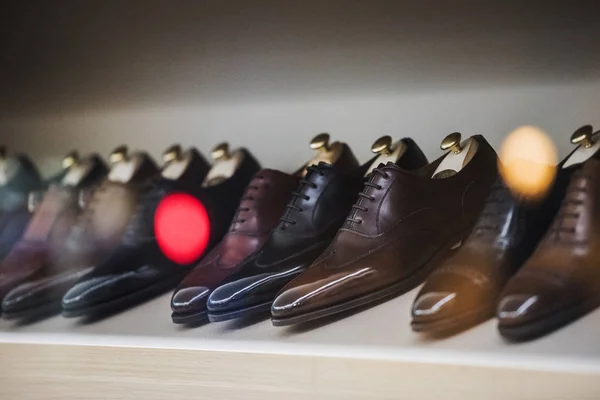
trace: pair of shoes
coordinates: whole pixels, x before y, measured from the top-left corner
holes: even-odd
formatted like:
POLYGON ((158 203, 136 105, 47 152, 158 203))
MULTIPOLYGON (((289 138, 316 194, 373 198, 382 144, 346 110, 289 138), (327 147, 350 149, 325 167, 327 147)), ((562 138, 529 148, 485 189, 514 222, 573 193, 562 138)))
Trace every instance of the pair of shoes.
POLYGON ((533 203, 516 200, 499 178, 473 231, 460 250, 429 278, 416 299, 412 310, 414 330, 436 335, 461 331, 497 316, 500 335, 509 340, 517 341, 535 338, 553 331, 571 322, 600 305, 600 273, 596 262, 598 258, 597 235, 593 224, 597 216, 600 175, 600 144, 596 142, 591 125, 577 130, 572 137, 573 144, 579 144, 584 137, 588 142, 576 148, 558 165, 555 181, 544 200, 533 203))

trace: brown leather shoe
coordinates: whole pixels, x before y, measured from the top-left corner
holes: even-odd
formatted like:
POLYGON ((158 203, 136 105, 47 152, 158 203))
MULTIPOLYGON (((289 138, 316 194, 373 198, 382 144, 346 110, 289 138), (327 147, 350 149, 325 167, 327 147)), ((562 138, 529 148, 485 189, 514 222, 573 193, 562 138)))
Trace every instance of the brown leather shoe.
POLYGON ((446 169, 439 171, 445 156, 422 168, 412 171, 406 171, 391 163, 375 169, 348 218, 327 250, 301 275, 286 286, 275 300, 272 307, 273 324, 277 326, 299 323, 330 315, 367 304, 390 295, 402 294, 419 285, 437 263, 445 257, 449 250, 464 238, 474 223, 497 173, 497 155, 482 136, 474 136, 472 141, 477 149, 457 172, 446 169))
POLYGON ((597 227, 600 216, 600 155, 598 152, 582 164, 572 166, 573 174, 561 206, 550 228, 531 257, 509 282, 504 290, 498 305, 499 330, 502 336, 511 340, 522 340, 534 338, 546 334, 564 326, 591 311, 600 305, 600 232, 597 227))
POLYGON ((4 297, 11 289, 28 280, 39 278, 48 264, 51 251, 62 245, 67 234, 74 223, 80 211, 78 203, 80 191, 87 190, 95 185, 106 176, 107 169, 102 160, 94 157, 91 167, 75 186, 65 186, 51 185, 44 195, 22 237, 9 254, 0 264, 0 297, 4 297))
POLYGON ((171 301, 173 323, 199 323, 207 320, 206 302, 210 293, 229 276, 236 271, 242 262, 259 250, 266 241, 270 232, 277 224, 284 211, 285 207, 292 195, 292 191, 297 187, 300 177, 269 169, 263 169, 257 173, 255 177, 248 187, 245 194, 240 203, 238 211, 230 227, 229 231, 213 251, 206 256, 183 281, 175 291, 171 301))
MULTIPOLYGON (((5 296, 2 303, 3 317, 8 319, 26 317, 50 311, 59 311, 61 298, 67 290, 93 268, 92 267, 110 255, 120 241, 123 232, 135 209, 143 185, 159 171, 156 166, 146 153, 135 153, 129 160, 135 161, 135 168, 123 171, 115 177, 110 177, 117 169, 127 165, 121 158, 114 164, 108 177, 94 191, 82 212, 78 215, 74 224, 67 229, 67 224, 62 229, 56 244, 48 247, 46 258, 42 269, 35 275, 36 279, 15 288, 5 296), (119 176, 125 176, 129 172, 133 173, 123 182, 116 181, 119 176)), ((71 205, 74 198, 68 197, 71 205)))

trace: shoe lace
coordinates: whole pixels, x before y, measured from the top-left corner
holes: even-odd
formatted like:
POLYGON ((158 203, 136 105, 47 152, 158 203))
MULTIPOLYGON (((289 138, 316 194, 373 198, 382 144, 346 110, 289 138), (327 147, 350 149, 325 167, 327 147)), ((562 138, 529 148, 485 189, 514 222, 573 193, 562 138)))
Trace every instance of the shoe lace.
POLYGON ((492 186, 490 193, 485 201, 483 209, 474 228, 474 232, 477 234, 482 234, 486 232, 496 233, 502 228, 501 217, 506 214, 507 209, 510 205, 511 199, 510 193, 500 180, 497 180, 492 186))
POLYGON ((300 206, 296 205, 297 199, 302 199, 306 201, 310 200, 310 197, 304 193, 307 188, 311 188, 315 189, 319 186, 310 179, 315 173, 320 176, 324 176, 326 170, 332 168, 329 164, 324 163, 320 163, 317 166, 313 165, 306 167, 307 173, 300 181, 299 188, 297 191, 292 192, 292 198, 286 206, 287 211, 280 219, 280 223, 277 229, 285 230, 288 225, 294 225, 297 223, 293 216, 295 212, 300 213, 304 211, 300 206))
POLYGON ((389 179, 389 174, 384 170, 380 168, 375 168, 372 172, 369 181, 364 183, 364 190, 359 193, 357 202, 351 207, 353 211, 350 215, 346 220, 351 223, 361 224, 364 221, 361 219, 356 217, 359 212, 368 212, 368 207, 361 205, 363 199, 369 202, 375 202, 375 197, 371 193, 374 191, 378 191, 384 188, 380 185, 372 182, 376 177, 380 175, 384 179, 389 179), (373 190, 369 190, 370 187, 373 190))
POLYGON ((245 194, 240 200, 240 204, 232 221, 230 231, 234 233, 236 224, 242 224, 246 222, 246 220, 240 216, 241 213, 250 211, 253 206, 247 202, 256 203, 256 197, 251 194, 251 191, 255 193, 261 189, 261 186, 257 183, 265 179, 263 175, 257 175, 250 184, 247 188, 245 194), (244 203, 244 206, 241 204, 244 203))
POLYGON ((592 178, 581 169, 574 172, 574 175, 570 183, 560 208, 549 231, 550 234, 553 235, 555 240, 558 240, 565 235, 571 235, 575 233, 576 229, 576 221, 580 218, 581 212, 581 206, 585 203, 579 197, 579 193, 586 193, 589 181, 592 178))

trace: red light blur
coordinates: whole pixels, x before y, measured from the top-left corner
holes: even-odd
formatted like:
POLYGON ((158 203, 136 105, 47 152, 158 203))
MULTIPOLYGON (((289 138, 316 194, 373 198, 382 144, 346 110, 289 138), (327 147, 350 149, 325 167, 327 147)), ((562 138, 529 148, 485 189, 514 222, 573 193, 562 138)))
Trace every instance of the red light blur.
POLYGON ((208 214, 203 204, 191 195, 180 193, 175 193, 164 198, 156 209, 154 224, 156 239, 161 250, 170 260, 183 265, 191 263, 198 259, 206 249, 210 235, 210 222, 208 214))

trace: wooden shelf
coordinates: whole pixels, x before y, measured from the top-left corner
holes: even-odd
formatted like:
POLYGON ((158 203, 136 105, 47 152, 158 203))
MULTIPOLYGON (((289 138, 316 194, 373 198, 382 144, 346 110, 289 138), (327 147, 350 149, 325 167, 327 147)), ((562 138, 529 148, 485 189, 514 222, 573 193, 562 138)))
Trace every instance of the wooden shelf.
POLYGON ((418 399, 550 399, 600 399, 600 349, 596 344, 600 321, 599 311, 554 334, 536 341, 517 345, 505 343, 496 332, 494 320, 456 336, 441 340, 427 340, 411 332, 408 324, 409 308, 415 292, 343 318, 300 328, 274 328, 269 320, 220 323, 189 329, 174 325, 170 321, 169 294, 107 319, 89 323, 56 317, 28 325, 18 326, 5 321, 0 324, 0 398, 5 399, 167 399, 189 398, 226 399, 395 399, 407 397, 418 399))

